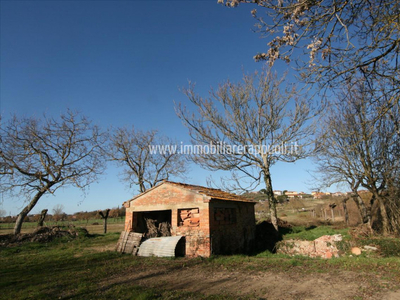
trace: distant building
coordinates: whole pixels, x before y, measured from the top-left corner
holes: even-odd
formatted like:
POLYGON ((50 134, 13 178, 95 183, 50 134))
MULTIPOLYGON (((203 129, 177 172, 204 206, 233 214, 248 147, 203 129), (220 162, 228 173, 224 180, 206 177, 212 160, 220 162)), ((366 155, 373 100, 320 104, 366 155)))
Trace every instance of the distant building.
POLYGON ((300 194, 299 192, 297 196, 300 198, 305 199, 303 198, 308 198, 309 196, 310 195, 303 192, 300 192, 300 194))
POLYGON ((294 191, 286 191, 285 195, 286 195, 290 198, 294 198, 298 196, 298 192, 294 191))
POLYGON ((314 199, 320 199, 324 196, 326 196, 326 194, 321 192, 313 192, 312 195, 314 199))
POLYGON ((340 192, 336 192, 332 194, 332 196, 337 197, 343 196, 346 194, 341 192, 340 192))
POLYGON ((274 195, 278 196, 283 195, 283 192, 280 190, 275 190, 273 191, 274 195))

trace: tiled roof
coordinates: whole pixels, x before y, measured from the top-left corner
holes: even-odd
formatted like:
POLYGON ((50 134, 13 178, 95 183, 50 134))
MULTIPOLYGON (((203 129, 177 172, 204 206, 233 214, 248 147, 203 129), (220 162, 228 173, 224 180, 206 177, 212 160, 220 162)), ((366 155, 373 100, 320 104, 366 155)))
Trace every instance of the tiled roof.
POLYGON ((163 182, 167 183, 182 187, 182 188, 190 190, 194 192, 208 196, 212 198, 212 199, 227 200, 236 201, 249 202, 253 202, 251 203, 255 202, 253 201, 241 196, 227 192, 217 189, 200 186, 188 184, 169 181, 165 181, 163 182))
POLYGON ((236 201, 244 202, 255 203, 255 201, 250 200, 244 197, 227 192, 217 189, 194 185, 184 183, 174 182, 165 180, 158 185, 149 189, 142 193, 125 202, 129 202, 154 189, 164 184, 169 184, 180 187, 193 192, 207 196, 213 199, 219 200, 236 201))

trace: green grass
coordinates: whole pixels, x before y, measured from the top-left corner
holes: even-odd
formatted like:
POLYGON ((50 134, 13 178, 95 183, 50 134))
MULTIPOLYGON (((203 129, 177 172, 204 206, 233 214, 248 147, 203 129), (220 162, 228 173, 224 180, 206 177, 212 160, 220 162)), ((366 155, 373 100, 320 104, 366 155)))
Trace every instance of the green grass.
POLYGON ((288 230, 286 228, 283 236, 285 240, 290 239, 308 240, 311 241, 316 239, 324 235, 342 234, 345 238, 349 238, 348 229, 335 229, 330 226, 312 226, 308 227, 302 226, 295 226, 288 230))
MULTIPOLYGON (((80 237, 76 239, 59 239, 49 243, 27 243, 19 246, 8 248, 0 248, 0 294, 3 299, 237 299, 238 296, 227 294, 222 290, 220 294, 206 296, 201 293, 194 293, 183 290, 172 290, 162 285, 152 286, 144 286, 128 278, 130 274, 140 273, 146 275, 148 270, 154 270, 168 274, 183 268, 192 270, 194 274, 198 272, 225 272, 238 271, 242 273, 265 272, 274 272, 288 274, 301 274, 330 273, 340 275, 340 271, 350 271, 361 276, 374 276, 385 279, 392 288, 399 288, 400 276, 400 259, 396 257, 368 257, 364 255, 353 257, 348 256, 329 260, 300 257, 291 257, 281 254, 273 254, 265 252, 252 256, 241 255, 223 256, 214 256, 208 259, 198 258, 146 258, 120 254, 113 251, 103 251, 114 247, 121 233, 109 233, 105 235, 97 234, 87 237, 80 237), (114 282, 115 277, 120 280, 114 282)), ((316 236, 327 233, 334 229, 322 228, 305 229, 297 228, 287 235, 294 237, 305 236, 312 239, 316 236)), ((380 245, 387 243, 386 239, 381 239, 380 245)), ((395 245, 392 240, 389 250, 395 245)), ((247 299, 252 299, 251 294, 247 299)), ((375 246, 379 243, 375 240, 375 246)))
POLYGON ((388 280, 399 283, 400 277, 400 260, 395 257, 390 257, 386 258, 362 256, 356 257, 347 256, 336 258, 328 259, 311 258, 303 256, 296 256, 292 257, 282 254, 273 254, 267 251, 252 257, 246 256, 213 257, 207 260, 207 263, 217 266, 223 266, 229 270, 245 270, 258 271, 273 270, 277 272, 304 274, 304 276, 313 273, 336 273, 342 271, 351 271, 355 273, 364 274, 379 274, 378 277, 386 276, 388 280))
MULTIPOLYGON (((120 233, 111 233, 104 235, 94 235, 90 237, 80 238, 73 240, 59 239, 49 243, 27 243, 20 246, 9 248, 0 248, 0 293, 3 299, 183 299, 187 298, 204 299, 204 295, 181 291, 175 291, 161 290, 156 288, 137 286, 132 281, 122 285, 118 284, 109 284, 109 278, 129 270, 143 269, 156 265, 174 268, 182 264, 179 260, 171 259, 143 258, 120 254, 113 251, 107 251, 99 252, 99 248, 116 244, 120 233)), ((215 299, 236 299, 227 295, 217 295, 215 299)), ((201 264, 201 260, 194 259, 186 265, 201 264)))
MULTIPOLYGON (((70 241, 60 240, 47 244, 31 243, 19 247, 2 249, 0 253, 2 258, 0 290, 5 298, 26 299, 49 299, 69 297, 86 298, 100 298, 104 296, 98 292, 97 282, 121 267, 127 258, 115 252, 103 252, 91 251, 91 247, 100 247, 112 241, 114 243, 118 238, 119 234, 109 234, 104 236, 97 236, 70 241)), ((134 295, 150 295, 150 291, 143 292, 138 288, 133 288, 134 295)), ((142 299, 151 299, 145 297, 142 299)))
POLYGON ((369 238, 365 238, 360 240, 359 241, 360 246, 368 245, 377 247, 379 250, 378 254, 384 257, 400 257, 400 241, 398 238, 382 237, 373 237, 369 238))

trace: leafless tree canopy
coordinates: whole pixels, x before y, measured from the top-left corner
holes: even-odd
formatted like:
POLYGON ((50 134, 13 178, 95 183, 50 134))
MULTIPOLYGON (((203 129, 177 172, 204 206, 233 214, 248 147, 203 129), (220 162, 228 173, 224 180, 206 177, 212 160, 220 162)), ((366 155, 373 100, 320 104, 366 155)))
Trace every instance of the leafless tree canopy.
POLYGON ((133 126, 130 128, 118 128, 111 133, 109 148, 107 152, 111 160, 117 162, 120 166, 124 168, 123 175, 124 180, 129 183, 129 186, 138 185, 140 193, 162 181, 170 178, 170 176, 183 177, 187 171, 187 165, 184 157, 176 152, 170 151, 156 151, 152 154, 152 146, 163 145, 170 146, 178 145, 172 139, 158 135, 157 131, 153 130, 149 131, 144 131, 136 130, 133 126))
POLYGON ((252 3, 258 6, 251 11, 257 22, 255 31, 268 38, 268 44, 267 51, 259 53, 255 56, 255 60, 265 60, 272 64, 279 58, 287 62, 294 61, 302 72, 304 79, 327 86, 335 86, 338 81, 345 81, 353 76, 357 72, 367 77, 372 75, 388 78, 397 83, 400 81, 399 72, 400 32, 400 2, 396 0, 374 0, 370 1, 358 0, 321 0, 317 1, 299 0, 219 0, 217 1, 233 7, 243 3, 252 3), (299 59, 301 54, 305 54, 308 59, 299 59), (300 48, 300 52, 295 50, 300 48))
POLYGON ((0 182, 0 188, 2 192, 26 198, 27 205, 19 214, 14 232, 19 234, 24 217, 32 210, 43 194, 53 193, 61 187, 74 186, 83 189, 96 180, 98 175, 103 172, 104 164, 99 145, 104 144, 103 136, 97 127, 92 125, 90 121, 76 113, 69 111, 58 119, 44 117, 43 119, 14 117, 7 121, 1 123, 0 130, 1 137, 0 146, 1 173, 0 182))
POLYGON ((64 211, 64 206, 61 204, 57 204, 57 205, 53 207, 52 211, 53 215, 61 215, 64 211))
POLYGON ((52 211, 53 215, 53 218, 57 221, 58 221, 62 220, 64 212, 64 206, 61 204, 57 204, 57 205, 53 207, 52 211))
MULTIPOLYGON (((348 85, 343 91, 338 99, 327 112, 320 141, 321 142, 317 158, 319 170, 323 175, 322 180, 324 184, 328 186, 334 183, 347 182, 351 188, 358 204, 362 206, 362 202, 357 194, 358 188, 362 187, 368 189, 373 196, 372 202, 376 201, 379 206, 382 222, 382 228, 385 233, 392 231, 398 231, 398 212, 394 214, 386 210, 391 210, 398 205, 389 199, 389 192, 399 189, 400 151, 399 132, 399 96, 385 80, 377 80, 373 83, 359 79, 352 85, 348 85)), ((365 210, 360 212, 364 221, 370 221, 371 216, 365 216, 365 210)))
POLYGON ((195 93, 193 84, 183 91, 195 108, 195 112, 181 105, 176 107, 177 114, 188 128, 193 144, 207 146, 218 146, 220 150, 212 152, 198 152, 193 158, 198 164, 211 170, 227 170, 232 172, 237 186, 242 187, 244 182, 254 188, 262 179, 266 185, 267 195, 270 202, 272 222, 276 222, 275 202, 270 173, 270 167, 277 161, 293 162, 310 154, 309 139, 312 135, 314 127, 311 120, 315 115, 309 101, 299 95, 294 87, 283 88, 284 79, 277 79, 275 74, 267 70, 257 74, 244 76, 242 83, 235 84, 228 81, 216 90, 211 90, 209 98, 202 98, 195 93))

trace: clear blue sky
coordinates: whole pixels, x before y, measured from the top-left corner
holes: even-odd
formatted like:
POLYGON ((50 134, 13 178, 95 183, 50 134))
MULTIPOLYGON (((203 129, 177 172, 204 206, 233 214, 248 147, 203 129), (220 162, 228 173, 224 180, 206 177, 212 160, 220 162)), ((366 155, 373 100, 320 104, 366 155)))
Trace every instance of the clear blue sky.
MULTIPOLYGON (((266 41, 252 31, 255 22, 250 13, 252 6, 246 5, 233 9, 218 5, 216 0, 192 1, 144 1, 1 1, 1 25, 0 106, 1 114, 6 117, 11 115, 40 116, 44 113, 57 116, 68 108, 79 111, 103 127, 131 125, 141 129, 157 129, 162 133, 184 142, 188 141, 187 131, 175 115, 173 101, 184 103, 188 101, 178 89, 187 85, 188 79, 196 83, 197 92, 205 96, 210 87, 229 79, 239 82, 243 71, 252 72, 262 67, 262 63, 254 63, 252 56, 266 48, 266 41)), ((57 191, 56 195, 43 197, 31 213, 37 213, 44 208, 52 209, 56 204, 63 204, 67 213, 118 206, 137 193, 137 189, 128 190, 118 176, 119 170, 111 165, 98 184, 93 184, 85 198, 80 191, 72 188, 57 191)), ((308 161, 301 161, 295 164, 279 164, 272 169, 273 188, 309 192, 311 177, 306 171, 313 167, 308 161)), ((205 185, 208 172, 193 165, 188 176, 188 183, 205 185)), ((0 208, 17 215, 23 204, 23 200, 3 199, 0 208)))

